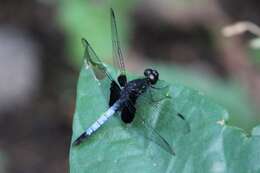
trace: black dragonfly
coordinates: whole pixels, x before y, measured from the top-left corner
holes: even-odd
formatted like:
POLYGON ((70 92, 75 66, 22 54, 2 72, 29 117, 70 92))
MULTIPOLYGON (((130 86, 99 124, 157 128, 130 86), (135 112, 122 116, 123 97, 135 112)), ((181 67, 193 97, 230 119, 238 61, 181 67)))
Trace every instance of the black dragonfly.
MULTIPOLYGON (((89 137, 117 112, 121 112, 121 119, 125 124, 132 123, 134 119, 138 120, 140 125, 144 126, 143 130, 148 130, 149 132, 147 138, 155 143, 160 146, 168 152, 173 155, 175 155, 175 152, 166 139, 161 136, 142 116, 135 116, 136 112, 136 105, 137 99, 141 96, 151 88, 158 89, 155 86, 159 79, 159 73, 154 69, 145 69, 144 73, 144 77, 136 79, 131 81, 127 81, 126 72, 121 49, 119 43, 117 28, 113 9, 111 9, 111 29, 112 33, 113 53, 114 63, 120 71, 120 75, 118 76, 117 81, 113 79, 112 75, 111 75, 106 67, 98 57, 86 39, 82 39, 83 44, 85 48, 85 53, 84 55, 87 62, 92 68, 97 78, 103 78, 99 76, 102 75, 108 78, 111 82, 110 88, 109 105, 109 109, 104 113, 89 127, 74 141, 73 145, 79 145, 81 142, 89 137)), ((179 113, 175 114, 183 120, 185 120, 184 116, 179 113)))

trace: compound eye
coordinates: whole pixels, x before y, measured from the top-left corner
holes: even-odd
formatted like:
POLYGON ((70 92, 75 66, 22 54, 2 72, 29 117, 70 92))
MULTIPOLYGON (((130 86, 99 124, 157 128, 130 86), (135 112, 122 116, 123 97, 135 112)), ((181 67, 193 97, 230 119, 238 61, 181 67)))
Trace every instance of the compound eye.
POLYGON ((152 73, 152 69, 146 69, 144 72, 144 76, 149 77, 150 74, 152 73))
POLYGON ((158 81, 158 77, 153 74, 150 74, 149 77, 149 81, 152 83, 150 84, 154 84, 158 81))
POLYGON ((152 72, 154 76, 158 77, 159 75, 159 73, 155 70, 152 71, 152 72))

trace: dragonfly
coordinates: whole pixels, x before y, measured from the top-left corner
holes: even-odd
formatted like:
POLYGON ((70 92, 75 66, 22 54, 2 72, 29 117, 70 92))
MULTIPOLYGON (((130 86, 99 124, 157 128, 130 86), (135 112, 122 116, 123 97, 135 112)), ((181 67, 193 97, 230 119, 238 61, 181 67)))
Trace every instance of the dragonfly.
MULTIPOLYGON (((92 48, 87 40, 83 38, 82 42, 85 48, 84 58, 87 62, 92 68, 96 77, 102 85, 102 75, 109 79, 110 83, 110 92, 108 104, 109 108, 91 125, 72 143, 75 145, 79 145, 85 140, 86 140, 114 115, 117 113, 121 113, 121 119, 125 124, 129 124, 136 120, 140 123, 139 124, 143 131, 150 131, 143 134, 150 134, 146 136, 146 137, 172 155, 175 155, 175 152, 173 148, 166 139, 145 120, 145 118, 139 115, 136 115, 137 110, 136 105, 137 100, 145 94, 150 88, 160 89, 154 86, 159 82, 159 74, 157 70, 150 68, 144 69, 144 77, 139 78, 129 81, 127 79, 124 61, 121 48, 120 47, 117 28, 115 16, 113 9, 111 7, 111 28, 112 36, 113 54, 114 64, 120 71, 116 81, 112 76, 108 70, 106 66, 100 59, 92 48)), ((177 116, 186 121, 183 115, 177 112, 177 116)))

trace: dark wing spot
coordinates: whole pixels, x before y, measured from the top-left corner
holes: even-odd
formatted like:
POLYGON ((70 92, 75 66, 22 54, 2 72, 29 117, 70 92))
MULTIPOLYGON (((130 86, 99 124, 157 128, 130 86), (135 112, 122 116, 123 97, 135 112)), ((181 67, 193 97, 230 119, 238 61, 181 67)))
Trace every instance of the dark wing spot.
POLYGON ((121 87, 122 87, 126 86, 127 82, 127 80, 126 75, 122 75, 118 76, 118 79, 117 79, 121 87))
POLYGON ((110 89, 110 94, 109 107, 110 107, 119 99, 121 90, 117 83, 114 81, 112 81, 110 89))
POLYGON ((136 100, 137 99, 132 99, 128 101, 129 102, 125 104, 127 105, 122 109, 121 114, 121 118, 124 123, 131 123, 133 120, 135 116, 136 110, 135 106, 134 108, 136 100))

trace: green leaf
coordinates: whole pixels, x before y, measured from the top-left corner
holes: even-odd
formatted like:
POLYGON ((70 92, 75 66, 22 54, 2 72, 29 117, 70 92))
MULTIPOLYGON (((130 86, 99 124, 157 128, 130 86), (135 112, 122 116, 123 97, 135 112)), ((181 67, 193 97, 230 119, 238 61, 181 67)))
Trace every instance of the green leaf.
MULTIPOLYGON (((106 123, 86 141, 78 146, 71 146, 70 151, 70 172, 73 173, 111 173, 158 173, 165 172, 188 173, 192 172, 197 173, 228 173, 232 172, 241 173, 260 173, 260 152, 259 148, 260 144, 259 128, 255 128, 250 138, 241 129, 229 126, 224 123, 228 120, 228 113, 221 107, 199 92, 183 86, 175 84, 170 86, 167 92, 170 96, 167 100, 162 102, 160 105, 159 113, 154 111, 152 107, 148 104, 138 108, 139 113, 143 113, 147 117, 152 117, 149 121, 153 119, 153 123, 151 123, 157 131, 165 137, 175 150, 176 156, 170 154, 157 145, 141 136, 134 135, 130 132, 134 129, 131 125, 124 125, 118 118, 112 118, 106 123), (183 124, 180 119, 176 118, 176 121, 167 122, 167 117, 174 115, 177 111, 184 115, 190 124, 191 129, 189 133, 182 133, 183 124)), ((84 67, 81 71, 78 84, 76 109, 74 117, 72 142, 107 109, 107 102, 104 98, 97 81, 93 78, 91 68, 84 67)))
MULTIPOLYGON (((200 71, 192 69, 192 68, 176 66, 171 64, 172 65, 156 65, 156 68, 160 73, 164 80, 168 82, 173 84, 177 83, 181 83, 182 85, 187 86, 205 93, 213 100, 220 105, 224 107, 228 112, 230 116, 228 122, 233 125, 241 128, 246 130, 249 134, 253 127, 260 123, 259 119, 257 118, 259 113, 254 106, 251 101, 250 94, 248 93, 248 89, 244 88, 242 84, 238 81, 232 80, 224 80, 208 73, 205 73, 205 71, 200 71)), ((147 67, 152 66, 148 64, 147 67)))

